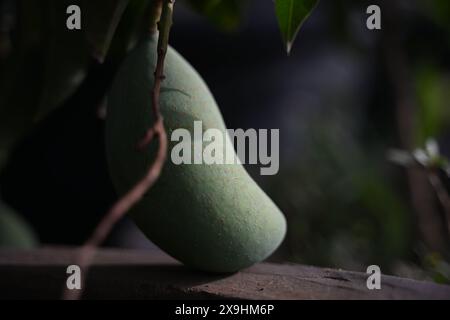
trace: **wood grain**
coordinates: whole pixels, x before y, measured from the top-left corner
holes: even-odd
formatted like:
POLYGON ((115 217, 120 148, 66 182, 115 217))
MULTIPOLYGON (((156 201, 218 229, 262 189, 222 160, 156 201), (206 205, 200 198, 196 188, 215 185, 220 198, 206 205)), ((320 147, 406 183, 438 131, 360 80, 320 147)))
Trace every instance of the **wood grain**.
MULTIPOLYGON (((227 275, 208 274, 188 269, 161 251, 106 250, 102 249, 95 257, 93 266, 88 276, 84 298, 91 299, 450 299, 450 287, 436 284, 389 276, 382 276, 381 290, 368 290, 366 286, 367 274, 363 273, 312 267, 290 264, 261 263, 238 273, 227 275)), ((67 248, 44 248, 31 251, 0 250, 0 299, 24 298, 29 299, 59 299, 67 276, 66 269, 73 261, 75 250, 67 248)))

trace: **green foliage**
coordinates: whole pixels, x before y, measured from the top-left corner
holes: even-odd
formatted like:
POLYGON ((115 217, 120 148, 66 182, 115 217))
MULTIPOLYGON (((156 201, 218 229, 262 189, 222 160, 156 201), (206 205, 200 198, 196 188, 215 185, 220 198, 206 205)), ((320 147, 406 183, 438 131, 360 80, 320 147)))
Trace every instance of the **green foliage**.
POLYGON ((435 67, 427 66, 419 69, 416 74, 416 91, 418 102, 418 116, 416 120, 416 138, 418 146, 424 145, 426 140, 431 137, 439 137, 443 130, 447 125, 450 119, 450 109, 448 106, 448 101, 450 101, 450 80, 435 67))
POLYGON ((423 264, 426 270, 430 273, 433 280, 438 283, 445 284, 450 284, 450 265, 440 254, 436 253, 432 253, 427 255, 423 258, 423 264))
POLYGON ((15 248, 32 248, 38 245, 38 241, 33 231, 23 219, 3 203, 0 198, 0 248, 4 247, 15 248))
MULTIPOLYGON (((448 30, 450 30, 450 1, 446 0, 434 0, 432 1, 426 1, 425 4, 429 8, 434 18, 436 19, 437 23, 448 30)), ((450 41, 450 37, 448 40, 450 41)))
POLYGON ((308 16, 312 10, 317 4, 319 0, 275 0, 275 5, 276 15, 278 19, 279 26, 286 49, 289 55, 294 41, 302 24, 308 16))
POLYGON ((33 0, 18 0, 15 19, 19 24, 6 32, 10 44, 0 61, 2 72, 0 76, 0 161, 5 158, 8 149, 21 135, 58 106, 73 93, 83 79, 89 63, 93 58, 103 62, 111 47, 112 53, 117 60, 124 56, 134 35, 137 33, 146 8, 151 0, 134 0, 127 6, 129 0, 98 0, 94 1, 82 0, 43 0, 38 3, 33 0), (71 4, 79 5, 82 10, 82 31, 73 31, 66 28, 66 8, 71 4))
POLYGON ((302 153, 297 156, 295 164, 283 165, 279 175, 275 179, 270 191, 276 202, 287 216, 289 226, 287 239, 287 245, 294 261, 314 265, 343 268, 353 270, 363 270, 375 260, 385 272, 392 272, 397 261, 408 257, 411 244, 411 221, 408 210, 402 198, 392 185, 390 178, 383 167, 384 159, 377 157, 379 150, 359 144, 346 127, 344 118, 334 113, 308 121, 308 142, 302 153))
POLYGON ((215 25, 221 29, 225 31, 231 31, 235 30, 238 26, 240 22, 243 10, 248 2, 247 0, 187 0, 188 4, 195 10, 201 14, 205 16, 215 25))
MULTIPOLYGON (((83 9, 85 26, 84 25, 87 40, 91 47, 91 54, 101 61, 105 58, 117 27, 126 8, 130 0, 100 0, 95 1, 89 0, 82 0, 81 5, 83 9)), ((143 1, 133 1, 139 3, 143 1)))
POLYGON ((106 54, 109 59, 114 63, 122 61, 126 54, 133 46, 141 35, 143 30, 147 30, 155 18, 151 12, 153 4, 151 0, 133 0, 128 2, 128 5, 121 17, 118 27, 117 27, 111 42, 109 49, 106 54))
MULTIPOLYGON (((288 53, 291 51, 292 45, 301 26, 318 2, 318 0, 275 0, 275 10, 279 25, 280 31, 288 53)), ((188 4, 195 10, 206 17, 222 30, 227 31, 235 30, 238 26, 242 16, 242 13, 248 2, 247 0, 187 0, 188 4)))
MULTIPOLYGON (((0 142, 3 150, 11 144, 37 120, 41 119, 58 106, 73 93, 84 77, 89 61, 94 58, 101 62, 109 54, 120 60, 140 31, 148 4, 153 4, 153 0, 43 0, 38 3, 31 0, 17 0, 17 19, 20 24, 13 30, 8 30, 10 48, 0 61, 3 71, 0 77, 0 142), (64 27, 66 22, 66 8, 70 5, 78 5, 82 10, 82 21, 83 29, 79 31, 71 31, 64 27), (23 94, 25 87, 28 94, 23 94)), ((247 2, 242 0, 187 0, 191 6, 223 30, 232 30, 237 27, 247 2)), ((294 1, 293 10, 287 9, 285 1, 276 1, 277 13, 285 40, 289 49, 301 23, 317 1, 294 1)))

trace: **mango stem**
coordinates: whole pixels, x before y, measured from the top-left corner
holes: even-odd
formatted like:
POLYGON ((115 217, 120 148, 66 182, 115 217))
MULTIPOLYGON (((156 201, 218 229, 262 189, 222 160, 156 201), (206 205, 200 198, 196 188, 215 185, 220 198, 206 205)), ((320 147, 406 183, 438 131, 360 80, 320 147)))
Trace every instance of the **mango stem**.
POLYGON ((157 51, 158 56, 157 63, 154 75, 155 75, 154 85, 152 91, 152 104, 155 117, 155 121, 153 125, 138 144, 139 150, 145 150, 146 147, 157 135, 159 144, 159 148, 154 161, 148 170, 147 174, 130 190, 116 202, 102 219, 95 229, 91 236, 80 249, 75 258, 75 264, 79 266, 83 273, 81 290, 69 290, 65 285, 63 292, 63 299, 78 300, 82 295, 90 265, 98 247, 102 244, 111 231, 114 226, 145 194, 154 184, 158 179, 164 166, 167 155, 167 136, 160 110, 160 104, 159 100, 162 82, 164 79, 164 62, 168 46, 170 30, 172 25, 173 9, 175 0, 164 0, 160 19, 158 25, 159 37, 157 51))

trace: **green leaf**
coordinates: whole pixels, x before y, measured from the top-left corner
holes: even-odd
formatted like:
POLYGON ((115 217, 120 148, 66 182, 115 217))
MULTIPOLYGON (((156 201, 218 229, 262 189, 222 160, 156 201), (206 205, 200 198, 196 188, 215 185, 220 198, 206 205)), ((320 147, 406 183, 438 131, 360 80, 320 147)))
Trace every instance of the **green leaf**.
POLYGON ((42 79, 40 84, 40 96, 34 119, 38 121, 62 103, 62 101, 72 94, 84 78, 84 70, 89 60, 91 50, 86 40, 86 34, 82 31, 75 31, 69 30, 65 27, 67 18, 66 9, 71 3, 79 4, 81 8, 81 18, 82 28, 85 27, 85 12, 83 6, 76 2, 69 0, 48 0, 41 2, 41 16, 44 22, 44 34, 41 40, 43 58, 42 67, 42 79))
MULTIPOLYGON (((9 49, 0 57, 0 148, 5 156, 12 145, 31 125, 36 111, 43 80, 42 74, 43 46, 42 40, 45 33, 45 19, 41 13, 45 6, 35 1, 23 0, 17 0, 17 12, 14 15, 18 25, 12 24, 4 30, 5 43, 10 43, 9 49)), ((3 14, 0 19, 6 19, 3 14)))
POLYGON ((116 29, 108 51, 106 59, 115 64, 120 63, 127 53, 139 39, 143 32, 148 32, 149 26, 156 17, 154 11, 154 0, 131 0, 128 5, 122 16, 121 20, 116 29))
POLYGON ((275 0, 275 5, 276 15, 278 20, 279 26, 286 48, 288 54, 291 52, 292 45, 301 26, 318 2, 318 0, 275 0))
POLYGON ((205 16, 216 26, 222 30, 227 31, 233 31, 238 27, 241 20, 243 10, 248 2, 247 0, 187 0, 188 4, 196 11, 205 16))
MULTIPOLYGON (((5 42, 10 44, 7 51, 0 58, 0 100, 0 149, 7 149, 30 128, 39 120, 57 107, 74 92, 82 80, 90 59, 94 57, 100 61, 104 59, 109 49, 113 37, 123 14, 127 7, 129 0, 42 0, 38 3, 33 0, 18 0, 10 13, 18 23, 12 25, 4 31, 5 42), (67 7, 73 4, 81 7, 81 30, 70 30, 66 29, 67 7)), ((150 0, 133 0, 134 4, 138 2, 149 2, 150 0)), ((5 19, 5 15, 1 15, 0 20, 5 19)), ((125 40, 122 45, 127 45, 125 40)))
POLYGON ((116 29, 125 10, 130 0, 81 0, 81 7, 82 13, 85 17, 82 17, 86 34, 87 41, 91 47, 91 54, 100 61, 102 61, 107 53, 116 29))
POLYGON ((441 73, 438 67, 430 65, 423 65, 418 68, 415 83, 418 106, 418 116, 416 120, 416 145, 423 145, 429 137, 439 137, 447 127, 450 119, 450 112, 448 106, 448 102, 450 98, 450 81, 447 80, 445 74, 441 73))
POLYGON ((142 13, 149 0, 101 0, 48 0, 52 4, 46 11, 47 30, 46 34, 48 39, 46 43, 45 54, 45 66, 42 92, 39 105, 35 119, 40 120, 57 107, 74 92, 83 79, 91 56, 101 63, 109 53, 114 38, 116 42, 115 51, 122 53, 126 52, 129 40, 129 33, 142 18, 142 13), (64 28, 67 15, 64 10, 71 3, 77 3, 81 9, 82 31, 71 31, 64 28), (123 17, 127 18, 127 25, 118 30, 123 17))

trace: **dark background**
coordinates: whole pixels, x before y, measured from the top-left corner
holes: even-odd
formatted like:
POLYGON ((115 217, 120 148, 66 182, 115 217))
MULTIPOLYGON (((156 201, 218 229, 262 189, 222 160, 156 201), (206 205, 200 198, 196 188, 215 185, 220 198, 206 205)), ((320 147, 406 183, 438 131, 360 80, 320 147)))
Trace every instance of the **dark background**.
MULTIPOLYGON (((244 10, 239 28, 226 33, 180 1, 176 3, 171 43, 203 76, 217 100, 229 128, 280 128, 280 173, 275 176, 259 176, 257 167, 248 167, 251 174, 280 207, 288 219, 289 231, 285 243, 273 259, 363 271, 368 264, 380 264, 383 272, 416 278, 448 282, 450 277, 449 256, 449 231, 445 214, 422 169, 407 169, 388 161, 387 152, 394 148, 411 151, 423 147, 428 137, 437 139, 443 155, 450 155, 450 6, 448 1, 322 1, 304 25, 289 57, 285 54, 271 0, 250 2, 244 10), (382 31, 369 31, 366 27, 366 9, 369 4, 379 4, 382 10, 382 31)), ((52 60, 38 45, 19 51, 22 56, 32 57, 21 64, 22 79, 18 88, 8 87, 11 77, 6 71, 9 57, 2 50, 1 132, 9 138, 8 110, 20 110, 18 105, 39 104, 54 104, 58 107, 21 136, 13 145, 2 140, 6 149, 11 150, 0 175, 1 194, 4 201, 27 220, 43 244, 75 245, 83 242, 116 198, 107 170, 103 143, 103 121, 98 116, 98 111, 118 64, 116 59, 101 65, 88 58, 71 69, 74 80, 69 91, 55 98, 34 85, 52 60)), ((126 218, 115 229, 105 245, 135 248, 144 248, 151 245, 126 218)), ((5 18, 19 16, 22 1, 3 1, 1 3, 2 23, 2 49, 9 32, 14 48, 15 24, 5 18)), ((448 184, 448 177, 440 171, 444 183, 448 184)))

